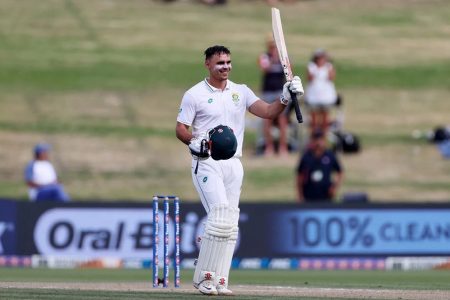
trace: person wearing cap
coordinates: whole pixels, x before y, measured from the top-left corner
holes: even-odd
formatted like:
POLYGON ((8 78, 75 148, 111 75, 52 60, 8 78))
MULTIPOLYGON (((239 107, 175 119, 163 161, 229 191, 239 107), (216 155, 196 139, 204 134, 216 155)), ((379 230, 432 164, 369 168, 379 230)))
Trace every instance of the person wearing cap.
MULTIPOLYGON (((272 33, 267 35, 266 42, 266 51, 259 55, 258 65, 262 73, 262 97, 266 102, 271 103, 278 101, 279 96, 282 92, 285 81, 285 77, 283 69, 272 33)), ((263 119, 264 152, 265 156, 272 156, 275 152, 274 142, 272 134, 272 130, 275 124, 277 125, 279 130, 278 147, 278 154, 283 155, 288 154, 287 131, 288 125, 288 120, 286 111, 278 115, 277 119, 263 119)))
POLYGON ((327 52, 323 49, 317 49, 314 53, 307 67, 308 83, 305 93, 305 102, 310 111, 310 124, 312 132, 317 129, 326 132, 330 123, 328 114, 331 107, 336 104, 338 97, 335 87, 334 82, 336 75, 335 69, 329 58, 327 52))
POLYGON ((299 202, 331 202, 335 196, 343 178, 343 171, 340 162, 333 152, 327 148, 325 137, 323 131, 317 130, 312 133, 310 145, 301 158, 297 168, 297 193, 299 202))
POLYGON ((28 187, 28 193, 30 201, 69 201, 69 197, 62 186, 58 181, 56 172, 52 164, 49 160, 49 153, 52 147, 48 144, 40 143, 34 147, 34 159, 28 163, 25 169, 25 181, 28 187))

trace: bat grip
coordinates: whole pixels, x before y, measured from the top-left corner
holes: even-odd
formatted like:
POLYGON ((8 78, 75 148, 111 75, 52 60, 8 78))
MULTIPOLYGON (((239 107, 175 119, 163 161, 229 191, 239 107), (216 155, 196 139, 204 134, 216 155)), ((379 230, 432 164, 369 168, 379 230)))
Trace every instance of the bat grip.
POLYGON ((296 94, 290 91, 289 91, 291 96, 292 102, 295 110, 296 116, 298 123, 303 123, 303 119, 299 104, 296 94))

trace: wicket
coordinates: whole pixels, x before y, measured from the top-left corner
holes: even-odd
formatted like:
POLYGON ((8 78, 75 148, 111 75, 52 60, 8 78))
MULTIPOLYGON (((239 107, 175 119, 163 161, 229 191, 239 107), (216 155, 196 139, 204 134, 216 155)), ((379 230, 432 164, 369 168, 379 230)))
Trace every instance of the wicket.
POLYGON ((164 255, 163 276, 162 282, 164 288, 169 287, 169 263, 170 265, 169 250, 169 201, 173 199, 174 211, 174 255, 173 259, 174 277, 174 287, 180 287, 180 225, 179 221, 180 217, 180 201, 178 197, 174 196, 164 196, 158 195, 153 197, 153 264, 152 262, 153 270, 153 287, 155 288, 159 286, 160 280, 158 276, 159 268, 159 253, 158 255, 159 247, 159 200, 163 199, 163 216, 164 214, 163 233, 164 238, 163 251, 164 255))

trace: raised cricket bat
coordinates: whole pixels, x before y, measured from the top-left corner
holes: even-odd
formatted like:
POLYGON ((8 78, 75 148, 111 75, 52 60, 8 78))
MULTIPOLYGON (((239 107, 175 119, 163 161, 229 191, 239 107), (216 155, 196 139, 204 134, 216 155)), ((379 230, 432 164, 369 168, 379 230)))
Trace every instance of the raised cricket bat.
MULTIPOLYGON (((293 79, 293 75, 289 59, 283 32, 281 20, 280 13, 279 9, 275 8, 271 8, 272 16, 272 29, 274 38, 278 52, 280 61, 283 67, 284 74, 287 81, 291 81, 293 79)), ((290 93, 294 107, 297 119, 299 123, 303 123, 302 115, 297 97, 298 96, 290 91, 290 93)))

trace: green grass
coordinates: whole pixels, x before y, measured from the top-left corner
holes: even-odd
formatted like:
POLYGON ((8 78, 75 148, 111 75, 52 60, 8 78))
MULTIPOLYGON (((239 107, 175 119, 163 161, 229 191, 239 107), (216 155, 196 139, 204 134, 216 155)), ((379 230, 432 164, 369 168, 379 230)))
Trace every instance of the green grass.
MULTIPOLYGON (((45 0, 43 7, 52 8, 54 15, 46 16, 27 7, 19 12, 5 16, 0 57, 9 58, 0 60, 0 90, 20 90, 27 89, 45 91, 108 89, 117 90, 146 89, 158 86, 187 86, 192 84, 192 78, 200 78, 205 71, 199 67, 205 43, 194 43, 201 38, 195 31, 201 29, 204 23, 214 19, 211 30, 218 28, 232 20, 231 29, 245 27, 250 35, 264 29, 269 30, 267 7, 263 5, 239 6, 233 4, 218 11, 211 11, 204 7, 177 5, 168 8, 157 4, 135 3, 126 8, 132 10, 134 19, 120 12, 121 6, 117 3, 108 10, 109 14, 100 14, 93 5, 86 2, 65 1, 63 5, 45 0), (185 30, 189 23, 193 25, 193 33, 183 32, 183 39, 194 40, 190 48, 174 38, 182 37, 176 31, 185 30), (127 34, 146 35, 137 43, 129 44, 127 34), (154 22, 145 20, 146 15, 136 10, 151 10, 154 22), (107 25, 122 21, 129 26, 123 25, 114 30, 107 25), (176 21, 181 9, 189 20, 176 21), (207 12, 199 22, 194 22, 197 16, 207 12), (93 13, 86 10, 93 8, 93 13), (168 44, 172 37, 173 44, 168 44), (220 13, 223 17, 218 19, 220 13)), ((377 29, 381 34, 375 41, 386 41, 378 56, 390 54, 386 50, 398 48, 394 38, 402 38, 401 34, 395 35, 393 40, 385 35, 391 31, 391 27, 406 27, 412 30, 428 26, 428 34, 441 31, 448 23, 440 19, 441 14, 449 8, 426 6, 426 13, 412 7, 386 8, 368 13, 364 5, 353 10, 352 19, 348 20, 349 12, 343 12, 327 20, 327 31, 343 26, 333 35, 351 40, 347 55, 336 62, 339 72, 337 84, 342 87, 449 88, 450 62, 448 57, 430 54, 428 58, 417 63, 413 58, 424 53, 409 53, 410 61, 399 55, 397 63, 384 65, 381 56, 377 65, 372 65, 374 57, 356 59, 350 54, 365 51, 357 46, 371 46, 374 37, 367 40, 358 36, 377 29), (345 26, 360 26, 359 32, 345 32, 345 26), (426 25, 416 21, 428 16, 426 25)), ((250 39, 250 47, 235 46, 235 81, 244 81, 255 88, 259 83, 258 71, 254 59, 263 44, 250 39)), ((297 48, 303 44, 298 40, 311 25, 310 19, 314 19, 314 11, 306 17, 290 23, 294 15, 292 11, 284 10, 288 34, 293 35, 291 53, 302 53, 302 59, 298 59, 295 69, 303 74, 306 63, 305 58, 312 49, 297 48)), ((243 32, 222 39, 232 45, 246 39, 243 32)), ((421 33, 411 37, 411 42, 433 44, 422 39, 421 33)), ((318 39, 326 33, 311 32, 318 39)), ((11 9, 22 5, 8 2, 11 9)), ((314 9, 315 5, 311 3, 309 9, 314 9)), ((314 24, 313 28, 324 25, 314 24)))
MULTIPOLYGON (((134 63, 106 60, 99 55, 98 62, 87 65, 78 65, 50 64, 46 66, 20 65, 12 66, 0 64, 0 90, 11 91, 22 90, 24 86, 28 91, 79 91, 97 89, 106 89, 118 91, 139 90, 145 90, 149 88, 160 87, 168 88, 174 82, 181 86, 188 86, 194 83, 191 78, 203 78, 204 71, 197 63, 187 63, 183 61, 173 61, 169 62, 159 61, 142 61, 138 60, 134 63), (167 81, 168 77, 172 81, 167 81), (173 72, 176 68, 177 72, 173 72)), ((450 61, 436 61, 431 64, 396 66, 372 66, 356 65, 351 62, 342 62, 337 64, 339 74, 336 84, 342 88, 395 88, 412 89, 435 88, 447 88, 450 84, 450 61)), ((257 87, 259 83, 259 77, 248 74, 258 74, 258 70, 249 56, 244 60, 238 59, 234 60, 236 66, 232 78, 237 82, 244 82, 253 87, 257 87)), ((305 76, 305 65, 295 65, 294 67, 301 75, 305 76)), ((134 51, 123 51, 119 56, 128 57, 136 57, 134 51)), ((158 59, 163 54, 158 53, 148 54, 158 59)), ((191 54, 201 61, 202 57, 198 54, 191 54)), ((103 55, 107 56, 110 51, 106 50, 103 55)), ((62 60, 68 58, 63 56, 62 60)))
MULTIPOLYGON (((73 199, 84 200, 96 198, 144 200, 155 191, 164 191, 195 201, 198 197, 190 182, 189 155, 185 147, 174 138, 174 127, 178 108, 183 92, 206 75, 202 62, 204 49, 212 44, 223 43, 231 48, 233 63, 232 80, 246 83, 259 94, 260 74, 256 62, 270 28, 270 11, 266 3, 231 0, 226 6, 213 8, 197 3, 178 1, 169 5, 156 1, 114 1, 64 0, 25 1, 3 0, 0 12, 0 157, 5 163, 0 166, 0 196, 23 198, 27 189, 22 183, 22 170, 35 143, 46 139, 54 145, 53 161, 73 199)), ((359 156, 342 156, 346 174, 342 193, 355 190, 367 192, 374 201, 410 200, 448 201, 450 194, 444 183, 450 181, 450 166, 443 162, 436 149, 421 140, 411 139, 412 130, 429 130, 438 125, 448 123, 448 95, 450 84, 450 62, 448 33, 450 9, 445 0, 397 1, 344 0, 340 1, 302 1, 279 4, 290 55, 296 73, 304 75, 306 65, 313 50, 319 47, 328 49, 337 66, 337 88, 344 97, 345 128, 360 135, 364 151, 359 156)), ((274 159, 263 160, 252 155, 257 132, 249 127, 247 131, 243 162, 246 174, 241 201, 295 201, 293 173, 299 154, 295 153, 285 161, 274 159)))
POLYGON ((0 122, 0 130, 5 130, 13 132, 33 132, 51 134, 63 133, 68 134, 77 134, 99 136, 111 135, 115 136, 136 137, 155 136, 160 137, 173 138, 174 134, 173 130, 168 130, 160 128, 153 128, 141 126, 122 126, 103 124, 67 123, 48 121, 41 121, 33 123, 26 123, 0 122))
MULTIPOLYGON (((360 289, 435 290, 450 290, 450 284, 448 283, 449 271, 322 271, 232 270, 231 276, 232 280, 231 284, 281 286, 320 288, 356 288, 360 289)), ((76 269, 72 270, 66 269, 18 269, 0 268, 0 276, 3 282, 54 282, 119 283, 123 284, 137 282, 150 282, 151 270, 134 270, 76 269)), ((1 290, 0 299, 146 299, 150 298, 165 299, 195 299, 200 296, 193 290, 193 294, 169 293, 153 293, 133 291, 92 291, 44 289, 24 289, 14 288, 1 290)), ((189 283, 193 270, 183 270, 181 275, 183 283, 189 283)), ((238 299, 249 299, 272 298, 257 296, 239 296, 233 298, 238 299)), ((279 296, 283 299, 296 299, 292 297, 279 296)))
MULTIPOLYGON (((151 299, 170 299, 175 300, 179 299, 183 300, 196 299, 205 299, 205 296, 198 293, 191 293, 191 294, 172 292, 171 293, 155 292, 150 293, 146 292, 120 292, 116 291, 112 292, 108 291, 90 291, 68 290, 54 290, 50 289, 46 290, 30 289, 9 289, 4 291, 0 297, 6 299, 43 299, 47 300, 49 299, 53 300, 58 299, 87 299, 91 300, 104 299, 126 299, 130 300, 151 299)), ((273 299, 273 296, 235 296, 232 298, 238 300, 263 299, 273 299)), ((306 299, 325 300, 330 298, 310 297, 292 297, 280 296, 276 299, 292 300, 297 299, 306 299)), ((346 298, 338 298, 342 300, 346 298)), ((224 298, 223 296, 218 299, 224 298)))
POLYGON ((339 75, 336 82, 336 86, 344 88, 383 88, 412 89, 435 88, 448 88, 450 85, 450 60, 430 64, 387 67, 371 67, 359 65, 353 65, 349 62, 337 64, 339 75))
MULTIPOLYGON (((276 270, 231 270, 231 284, 296 286, 340 288, 365 288, 439 290, 450 290, 450 285, 448 281, 449 271, 329 271, 298 271, 276 270)), ((23 282, 142 282, 151 279, 151 270, 132 270, 78 269, 38 269, 0 268, 1 281, 8 282, 16 281, 23 282)), ((183 270, 181 275, 183 283, 190 282, 194 270, 183 270)))
MULTIPOLYGON (((179 299, 204 299, 205 296, 198 293, 187 294, 172 292, 174 293, 136 292, 131 291, 127 292, 109 291, 90 291, 68 290, 60 290, 48 289, 44 290, 32 289, 9 289, 2 292, 0 299, 43 299, 47 300, 64 299, 87 299, 91 300, 104 299, 126 299, 130 300, 149 299, 170 299, 174 300, 179 299)), ((261 299, 261 296, 240 296, 232 298, 234 299, 244 300, 249 299, 261 299)), ((296 298, 290 297, 279 297, 283 299, 299 299, 297 296, 296 298)), ((327 299, 325 298, 313 298, 316 299, 327 299)))

